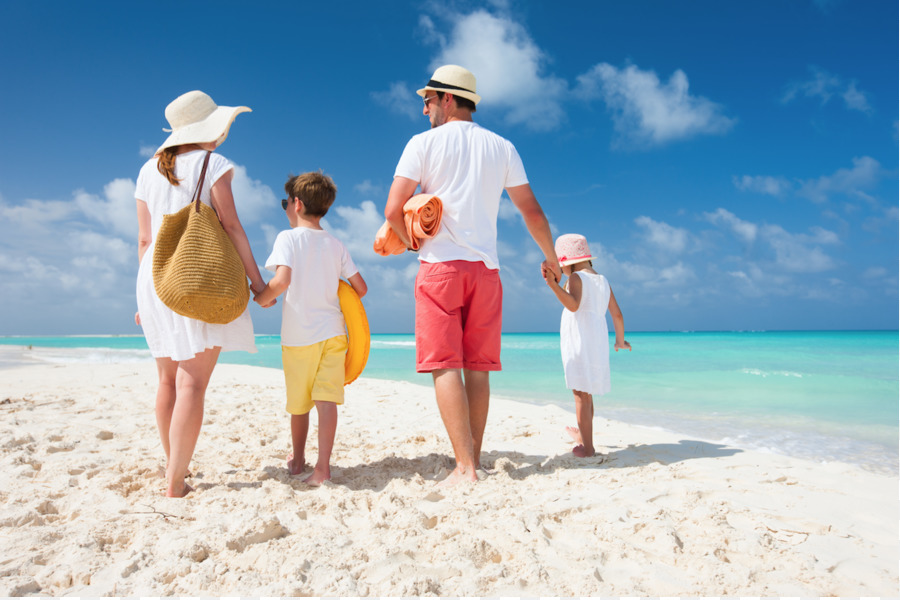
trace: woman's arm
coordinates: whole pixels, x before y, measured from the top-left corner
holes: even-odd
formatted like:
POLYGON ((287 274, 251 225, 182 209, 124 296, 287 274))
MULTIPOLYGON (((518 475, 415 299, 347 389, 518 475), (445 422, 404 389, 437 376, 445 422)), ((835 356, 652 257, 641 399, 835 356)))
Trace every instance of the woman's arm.
POLYGON ((139 199, 136 200, 138 225, 138 247, 139 265, 142 260, 144 255, 152 242, 151 221, 151 216, 147 205, 145 201, 139 199))
POLYGON ((252 293, 259 294, 265 287, 265 283, 261 276, 245 232, 241 224, 237 214, 231 187, 231 183, 234 172, 232 168, 219 178, 211 188, 211 202, 217 213, 218 217, 239 255, 247 275, 250 279, 252 293))

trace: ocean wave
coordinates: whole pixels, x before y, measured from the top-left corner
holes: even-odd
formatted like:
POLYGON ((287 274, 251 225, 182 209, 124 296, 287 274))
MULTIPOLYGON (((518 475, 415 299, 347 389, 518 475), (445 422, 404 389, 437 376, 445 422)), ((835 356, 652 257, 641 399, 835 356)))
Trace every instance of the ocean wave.
POLYGON ((153 358, 149 350, 92 348, 31 348, 22 352, 26 357, 45 362, 57 364, 92 364, 144 363, 153 358))
POLYGON ((790 371, 765 371, 760 369, 750 368, 741 369, 741 372, 746 374, 763 377, 776 376, 802 378, 805 376, 801 373, 790 371))

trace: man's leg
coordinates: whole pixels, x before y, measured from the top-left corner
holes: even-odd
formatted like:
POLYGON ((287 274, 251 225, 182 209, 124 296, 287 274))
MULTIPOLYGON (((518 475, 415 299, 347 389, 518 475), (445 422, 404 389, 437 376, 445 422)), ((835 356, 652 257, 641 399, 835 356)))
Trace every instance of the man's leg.
MULTIPOLYGON (((456 462, 456 468, 444 481, 445 486, 465 481, 477 481, 475 457, 473 447, 473 438, 470 420, 470 406, 460 369, 440 369, 432 372, 437 402, 444 425, 450 439, 456 462)), ((483 424, 481 432, 483 436, 483 424)))
POLYGON ((488 415, 490 394, 489 371, 476 371, 464 369, 465 388, 468 404, 470 430, 473 443, 473 451, 474 463, 477 467, 481 467, 481 448, 488 415))

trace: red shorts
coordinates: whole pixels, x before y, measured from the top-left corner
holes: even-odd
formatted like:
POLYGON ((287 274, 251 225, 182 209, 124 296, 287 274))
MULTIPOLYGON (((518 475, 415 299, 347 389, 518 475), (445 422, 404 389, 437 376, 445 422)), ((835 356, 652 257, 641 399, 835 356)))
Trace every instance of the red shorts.
POLYGON ((416 372, 429 372, 440 369, 466 369, 480 371, 501 371, 500 353, 502 310, 502 287, 498 270, 487 268, 484 263, 457 260, 440 263, 421 262, 415 285, 416 315, 415 320, 416 372))

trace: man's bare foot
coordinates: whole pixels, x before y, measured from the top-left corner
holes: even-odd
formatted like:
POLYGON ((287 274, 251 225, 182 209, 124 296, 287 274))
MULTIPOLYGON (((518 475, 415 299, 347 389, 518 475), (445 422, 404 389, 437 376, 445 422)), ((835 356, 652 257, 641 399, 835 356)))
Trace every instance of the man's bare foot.
POLYGON ((583 445, 579 444, 573 448, 572 452, 575 456, 584 458, 594 456, 595 452, 593 448, 587 450, 583 445))
POLYGON ((582 437, 580 431, 577 427, 568 426, 565 427, 565 431, 571 438, 575 443, 579 445, 583 444, 582 437))
POLYGON ((183 489, 179 492, 171 493, 168 489, 165 495, 168 497, 182 498, 186 496, 195 489, 186 483, 183 483, 183 489))
POLYGON ((287 456, 287 467, 289 471, 290 475, 298 475, 302 473, 306 468, 305 460, 301 456, 297 461, 294 458, 293 452, 287 456))
POLYGON ((445 479, 437 483, 435 487, 444 488, 453 487, 457 485, 474 483, 478 481, 477 473, 474 471, 462 470, 458 467, 445 478, 445 479))
POLYGON ((323 482, 331 479, 330 471, 320 470, 316 468, 311 475, 301 481, 311 486, 320 486, 323 482))

